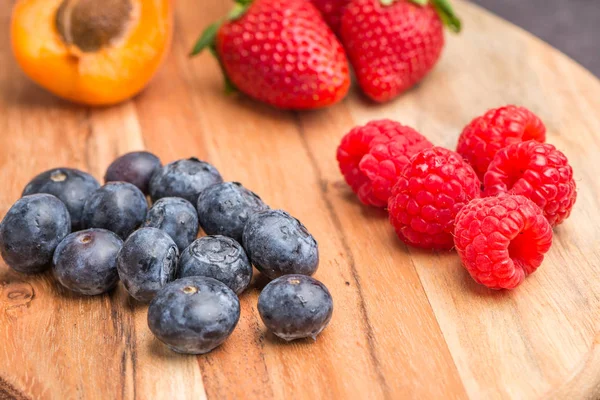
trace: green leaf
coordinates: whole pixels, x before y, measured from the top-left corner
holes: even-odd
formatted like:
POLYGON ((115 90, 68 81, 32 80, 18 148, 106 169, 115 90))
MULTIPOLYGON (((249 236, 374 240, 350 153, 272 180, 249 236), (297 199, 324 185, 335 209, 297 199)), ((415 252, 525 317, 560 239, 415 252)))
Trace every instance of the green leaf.
POLYGON ((380 3, 384 6, 388 6, 392 5, 395 0, 380 0, 380 3))
POLYGON ((433 5, 445 26, 446 26, 452 31, 456 33, 461 32, 462 25, 460 20, 455 13, 449 1, 450 0, 431 0, 433 5))
POLYGON ((236 20, 240 18, 245 14, 249 7, 251 2, 244 2, 240 0, 240 1, 236 2, 233 9, 229 12, 227 19, 231 21, 236 20))
POLYGON ((232 94, 238 92, 238 90, 234 83, 230 79, 226 71, 223 63, 218 53, 214 44, 209 47, 210 51, 217 60, 220 68, 222 72, 224 81, 224 89, 226 94, 232 94))
POLYGON ((427 5, 429 0, 410 0, 411 2, 421 6, 425 6, 427 5))
POLYGON ((208 47, 213 46, 216 38, 217 33, 219 29, 222 24, 222 20, 214 23, 207 27, 198 40, 191 51, 190 56, 194 56, 200 53, 208 47))

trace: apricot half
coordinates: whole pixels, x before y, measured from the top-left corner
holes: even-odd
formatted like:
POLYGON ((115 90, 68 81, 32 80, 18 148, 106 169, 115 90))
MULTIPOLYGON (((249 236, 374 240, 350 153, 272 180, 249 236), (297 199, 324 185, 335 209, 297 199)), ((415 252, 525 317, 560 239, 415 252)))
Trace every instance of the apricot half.
POLYGON ((173 29, 173 19, 172 0, 18 0, 14 5, 11 22, 11 44, 17 61, 25 73, 34 81, 54 94, 69 100, 90 105, 107 105, 117 103, 132 97, 144 88, 156 72, 169 48, 173 29))

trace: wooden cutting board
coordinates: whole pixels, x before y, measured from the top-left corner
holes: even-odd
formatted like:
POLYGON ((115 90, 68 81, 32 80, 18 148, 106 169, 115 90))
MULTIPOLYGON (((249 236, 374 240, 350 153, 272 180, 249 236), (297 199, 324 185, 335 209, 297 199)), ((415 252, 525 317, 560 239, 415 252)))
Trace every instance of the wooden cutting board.
POLYGON ((521 30, 463 1, 455 5, 466 26, 461 36, 449 35, 443 59, 425 82, 396 101, 374 106, 354 91, 343 103, 323 111, 298 113, 278 111, 241 97, 223 96, 219 69, 208 53, 190 61, 187 54, 203 26, 225 14, 230 4, 217 0, 178 0, 174 46, 166 63, 147 91, 133 100, 116 107, 95 109, 70 105, 37 88, 20 71, 11 57, 7 30, 11 0, 0 0, 0 183, 0 217, 17 200, 25 183, 38 172, 60 165, 87 170, 100 179, 111 160, 126 151, 148 149, 167 162, 193 155, 217 165, 226 179, 240 181, 261 195, 271 206, 285 209, 302 220, 320 242, 321 264, 316 276, 329 287, 336 303, 333 320, 318 340, 284 343, 267 333, 255 309, 260 283, 241 296, 242 314, 239 326, 225 345, 201 357, 175 355, 154 339, 146 325, 146 307, 130 301, 122 286, 109 295, 90 298, 77 297, 59 289, 50 274, 28 277, 12 272, 0 261, 0 398, 97 399, 301 398, 536 399, 564 383, 589 352, 600 322, 600 82, 576 63, 521 30), (556 230, 555 242, 542 267, 514 291, 490 291, 472 282, 455 253, 429 253, 405 247, 395 236, 384 212, 361 206, 344 183, 335 163, 335 149, 342 135, 352 127, 377 118, 393 118, 418 129, 438 145, 454 148, 462 127, 486 109, 510 103, 525 105, 542 117, 548 127, 548 140, 566 153, 573 164, 580 194, 571 218, 556 230))

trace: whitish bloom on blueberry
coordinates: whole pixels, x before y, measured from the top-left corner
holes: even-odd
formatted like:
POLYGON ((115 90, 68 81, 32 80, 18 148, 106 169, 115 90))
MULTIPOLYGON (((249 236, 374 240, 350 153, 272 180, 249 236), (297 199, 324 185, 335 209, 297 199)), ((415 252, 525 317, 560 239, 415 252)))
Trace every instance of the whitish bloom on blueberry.
POLYGON ((215 167, 208 163, 194 158, 175 161, 167 165, 156 171, 150 182, 150 194, 153 201, 157 200, 164 197, 180 197, 186 199, 195 205, 199 194, 205 189, 212 185, 224 181, 215 167))
POLYGON ((258 310, 263 321, 269 330, 279 337, 287 341, 309 337, 314 339, 328 324, 331 319, 333 311, 333 300, 327 288, 322 283, 311 277, 303 275, 286 275, 272 281, 264 288, 259 297, 258 310))
POLYGON ((57 246, 71 232, 71 222, 69 213, 65 205, 55 196, 48 194, 33 194, 21 198, 10 208, 0 225, 0 252, 6 264, 18 272, 27 273, 35 273, 43 271, 50 267, 53 254, 57 246))
POLYGON ((110 230, 114 232, 124 240, 144 222, 148 208, 146 199, 143 193, 134 185, 126 182, 109 182, 93 193, 85 203, 83 215, 83 224, 85 228, 98 228, 110 230))
POLYGON ((151 303, 148 310, 148 325, 154 335, 173 350, 180 353, 193 354, 203 354, 209 352, 224 342, 231 334, 239 321, 240 313, 240 306, 238 298, 232 290, 224 284, 212 278, 195 276, 179 279, 167 285, 159 292, 151 303))
POLYGON ((89 229, 70 234, 58 245, 53 258, 53 273, 58 282, 67 289, 85 295, 95 295, 107 292, 115 286, 119 279, 117 268, 117 255, 122 246, 123 242, 115 233, 102 229, 89 229))
POLYGON ((145 194, 149 194, 149 183, 153 175, 162 165, 158 157, 151 153, 144 151, 126 153, 113 161, 108 168, 105 175, 105 182, 118 181, 122 181, 132 183, 137 187, 145 194))
POLYGON ((184 250, 180 257, 178 277, 199 276, 204 276, 213 278, 222 282, 232 289, 237 294, 241 293, 249 286, 253 272, 252 267, 244 250, 240 244, 229 237, 219 236, 208 236, 198 239, 191 244, 188 248, 184 250))
POLYGON ((55 196, 64 203, 68 210, 71 218, 72 230, 82 229, 82 218, 83 210, 86 200, 101 186, 94 177, 87 173, 76 169, 66 168, 54 168, 38 175, 31 180, 25 187, 23 191, 22 196, 40 193, 47 193, 55 196))
POLYGON ((268 207, 256 194, 245 188, 240 183, 234 182, 226 182, 218 184, 212 185, 201 192, 198 198, 197 207, 200 224, 205 232, 209 235, 222 235, 230 237, 241 243, 244 227, 251 215, 259 211, 268 209, 268 207))
POLYGON ((170 235, 177 245, 180 252, 186 248, 196 239, 199 229, 198 216, 195 207, 188 201, 182 198, 170 197, 166 197, 155 202, 147 214, 145 223, 142 225, 145 227, 152 227, 160 229, 170 235))
POLYGON ((141 228, 132 234, 124 243, 117 258, 117 265, 119 276, 130 295, 141 302, 149 302, 161 288, 174 279, 177 272, 177 265, 179 253, 176 245, 169 235, 163 231, 155 228, 141 228))
POLYGON ((269 278, 273 279, 283 275, 294 274, 312 275, 317 269, 319 261, 318 246, 314 238, 301 223, 286 212, 281 210, 267 210, 253 214, 244 228, 243 239, 243 245, 251 261, 258 270, 269 278))

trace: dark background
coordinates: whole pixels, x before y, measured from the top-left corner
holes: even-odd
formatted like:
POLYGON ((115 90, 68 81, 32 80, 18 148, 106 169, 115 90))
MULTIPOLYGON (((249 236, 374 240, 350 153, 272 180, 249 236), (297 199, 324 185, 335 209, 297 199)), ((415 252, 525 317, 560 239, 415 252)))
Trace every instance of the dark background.
POLYGON ((471 0, 496 14, 529 31, 573 58, 600 78, 600 0, 471 0))

